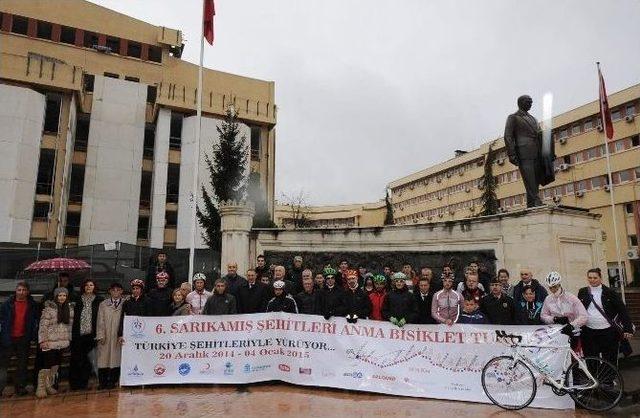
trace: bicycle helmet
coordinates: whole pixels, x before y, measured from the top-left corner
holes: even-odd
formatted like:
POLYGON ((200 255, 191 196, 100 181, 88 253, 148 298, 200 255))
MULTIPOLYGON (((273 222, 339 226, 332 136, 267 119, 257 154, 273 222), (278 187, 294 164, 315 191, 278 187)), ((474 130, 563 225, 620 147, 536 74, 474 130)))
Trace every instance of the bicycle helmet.
POLYGON ((194 282, 198 280, 203 280, 201 281, 206 282, 206 275, 202 273, 194 273, 192 281, 194 282))
POLYGON ((561 283, 562 279, 561 275, 557 272, 556 271, 552 271, 551 273, 550 271, 546 277, 546 282, 549 287, 556 286, 554 285, 558 285, 561 283))

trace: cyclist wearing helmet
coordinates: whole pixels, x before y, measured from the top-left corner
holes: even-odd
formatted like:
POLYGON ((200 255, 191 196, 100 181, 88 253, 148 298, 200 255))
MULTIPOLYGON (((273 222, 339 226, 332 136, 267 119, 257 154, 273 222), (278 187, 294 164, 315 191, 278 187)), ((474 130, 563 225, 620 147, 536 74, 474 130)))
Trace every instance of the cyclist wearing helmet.
POLYGON ((561 285, 562 277, 558 272, 552 271, 546 276, 546 282, 549 287, 549 294, 544 301, 541 313, 541 318, 544 323, 549 324, 557 324, 564 325, 562 332, 570 337, 572 348, 577 342, 575 336, 579 331, 581 327, 586 324, 588 317, 586 310, 583 305, 577 297, 571 293, 565 292, 561 285))
POLYGON ((194 286, 194 290, 189 293, 186 298, 186 302, 191 306, 191 310, 192 314, 197 315, 201 314, 208 298, 213 294, 205 288, 206 282, 206 276, 202 273, 195 273, 192 280, 194 286))

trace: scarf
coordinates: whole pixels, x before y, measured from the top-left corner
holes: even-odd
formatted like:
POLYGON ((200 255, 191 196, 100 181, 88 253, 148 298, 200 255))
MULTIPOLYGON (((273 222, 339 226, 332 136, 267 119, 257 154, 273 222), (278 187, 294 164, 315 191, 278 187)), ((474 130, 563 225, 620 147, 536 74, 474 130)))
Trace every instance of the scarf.
POLYGON ((95 299, 95 294, 82 294, 81 298, 83 305, 80 317, 80 335, 87 335, 92 333, 92 304, 95 299))

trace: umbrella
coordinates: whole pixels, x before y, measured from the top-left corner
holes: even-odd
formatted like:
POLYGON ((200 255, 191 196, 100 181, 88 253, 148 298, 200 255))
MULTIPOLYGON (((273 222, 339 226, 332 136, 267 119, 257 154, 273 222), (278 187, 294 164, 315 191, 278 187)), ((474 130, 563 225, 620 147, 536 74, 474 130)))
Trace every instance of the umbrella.
POLYGON ((85 270, 91 268, 90 264, 82 260, 67 258, 53 258, 39 261, 32 263, 24 271, 37 272, 50 272, 73 271, 85 270))

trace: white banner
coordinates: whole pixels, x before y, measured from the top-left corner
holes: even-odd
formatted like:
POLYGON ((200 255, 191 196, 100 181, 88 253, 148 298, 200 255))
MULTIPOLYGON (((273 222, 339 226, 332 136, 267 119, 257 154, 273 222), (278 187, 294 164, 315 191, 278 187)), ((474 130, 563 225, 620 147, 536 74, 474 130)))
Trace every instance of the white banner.
MULTIPOLYGON (((126 317, 124 323, 124 344, 122 354, 121 385, 201 383, 231 384, 278 380, 301 385, 322 386, 408 396, 491 403, 482 390, 481 371, 488 360, 495 356, 509 353, 510 348, 496 340, 496 329, 522 336, 522 344, 531 344, 568 347, 567 337, 559 333, 559 326, 429 325, 407 325, 401 329, 389 322, 362 320, 350 325, 344 318, 333 318, 328 321, 319 316, 265 313, 261 314, 217 316, 126 317)), ((574 404, 569 396, 557 397, 538 377, 538 393, 531 406, 546 408, 573 408, 574 404)), ((562 372, 567 349, 545 348, 529 350, 529 354, 558 375, 562 372)))

